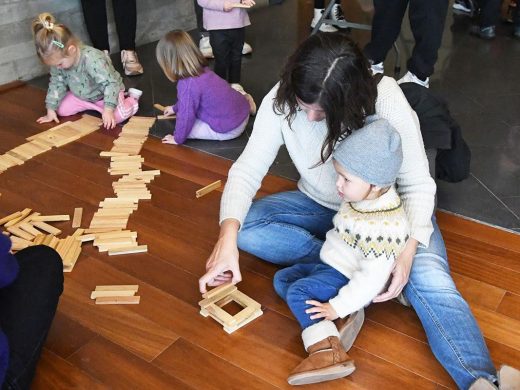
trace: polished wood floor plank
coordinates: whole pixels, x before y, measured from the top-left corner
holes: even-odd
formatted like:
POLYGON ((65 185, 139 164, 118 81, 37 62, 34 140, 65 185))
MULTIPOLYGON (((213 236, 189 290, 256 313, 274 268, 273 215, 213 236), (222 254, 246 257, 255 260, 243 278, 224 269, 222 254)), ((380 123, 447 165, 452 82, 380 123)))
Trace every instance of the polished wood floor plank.
POLYGON ((520 321, 520 295, 514 294, 507 292, 504 297, 497 310, 497 312, 519 321, 520 321))
POLYGON ((495 310, 500 304, 506 292, 505 290, 491 285, 454 272, 452 272, 452 277, 456 285, 458 290, 464 298, 469 304, 477 304, 488 309, 495 310))
POLYGON ((520 320, 513 319, 505 315, 494 312, 478 306, 473 306, 472 310, 485 337, 520 351, 520 320))
POLYGON ((262 390, 276 389, 278 388, 241 369, 232 365, 215 355, 193 344, 182 338, 180 338, 169 347, 152 362, 163 371, 177 378, 190 385, 195 389, 200 389, 215 390, 227 388, 255 390, 255 389, 262 390))
POLYGON ((107 390, 111 388, 97 380, 66 360, 45 349, 44 349, 37 367, 36 374, 31 387, 34 390, 68 390, 72 389, 93 390, 107 390))
POLYGON ((113 389, 143 389, 152 390, 175 389, 184 390, 197 389, 184 382, 174 375, 171 375, 159 369, 154 365, 129 352, 123 348, 101 337, 98 337, 90 342, 84 347, 68 358, 69 362, 113 389))

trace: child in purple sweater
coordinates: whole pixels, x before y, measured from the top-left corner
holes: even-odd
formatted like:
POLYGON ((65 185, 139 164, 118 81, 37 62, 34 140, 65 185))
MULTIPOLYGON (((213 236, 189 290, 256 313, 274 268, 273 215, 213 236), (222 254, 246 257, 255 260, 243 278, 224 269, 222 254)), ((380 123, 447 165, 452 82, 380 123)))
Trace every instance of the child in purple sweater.
POLYGON ((241 135, 247 124, 250 115, 256 113, 256 107, 252 97, 248 94, 238 92, 207 67, 207 62, 189 35, 182 31, 172 31, 165 35, 159 42, 156 49, 156 57, 167 78, 173 82, 177 82, 177 103, 164 111, 165 116, 176 115, 176 124, 174 134, 165 136, 162 142, 173 144, 182 144, 187 139, 226 140, 232 139, 241 135))

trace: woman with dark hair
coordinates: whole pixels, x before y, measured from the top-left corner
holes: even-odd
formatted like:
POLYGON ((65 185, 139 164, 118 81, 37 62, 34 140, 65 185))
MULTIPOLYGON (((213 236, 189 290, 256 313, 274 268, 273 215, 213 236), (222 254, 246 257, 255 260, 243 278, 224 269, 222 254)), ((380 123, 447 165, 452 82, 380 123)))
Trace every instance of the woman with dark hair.
POLYGON ((388 289, 372 301, 383 302, 403 294, 414 308, 423 324, 433 352, 461 388, 468 388, 479 376, 494 382, 496 373, 477 323, 451 279, 444 243, 433 214, 436 186, 430 175, 417 117, 393 78, 383 77, 377 84, 370 72, 370 65, 355 44, 342 33, 319 33, 305 40, 289 59, 280 81, 265 97, 259 109, 251 137, 243 153, 231 168, 221 201, 220 220, 220 236, 207 262, 207 273, 199 279, 201 293, 206 291, 206 285, 217 285, 227 282, 237 283, 241 280, 238 247, 264 260, 284 266, 317 261, 326 232, 332 228, 332 218, 339 208, 340 200, 335 184, 336 176, 330 156, 337 143, 365 125, 366 118, 373 114, 388 121, 398 132, 402 141, 403 162, 397 177, 398 192, 402 200, 410 225, 410 237, 402 253, 396 260, 388 289), (284 143, 300 176, 298 190, 279 193, 252 201, 276 155, 284 143))

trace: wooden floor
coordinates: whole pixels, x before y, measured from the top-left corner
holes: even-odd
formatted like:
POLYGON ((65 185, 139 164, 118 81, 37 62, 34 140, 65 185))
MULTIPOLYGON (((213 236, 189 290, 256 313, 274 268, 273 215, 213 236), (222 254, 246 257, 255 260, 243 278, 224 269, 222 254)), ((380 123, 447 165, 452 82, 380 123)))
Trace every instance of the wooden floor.
MULTIPOLYGON (((87 244, 73 272, 65 275, 65 288, 34 382, 34 389, 89 389, 93 388, 148 389, 256 389, 289 388, 285 377, 304 355, 298 326, 284 303, 272 289, 272 277, 276 268, 241 253, 243 281, 238 287, 263 305, 264 315, 230 336, 214 320, 200 316, 197 303, 200 299, 197 283, 218 233, 217 223, 220 191, 195 200, 195 191, 206 184, 226 177, 231 162, 183 147, 162 145, 157 139, 148 139, 142 152, 147 169, 160 169, 163 173, 151 184, 152 201, 140 201, 138 210, 130 217, 129 228, 138 232, 139 243, 148 245, 149 253, 109 257, 87 244), (89 298, 90 292, 98 284, 140 284, 141 304, 128 306, 95 306, 89 298)), ((439 212, 439 220, 447 245, 454 279, 478 319, 496 365, 520 363, 520 240, 517 236, 439 212)), ((98 131, 76 142, 40 155, 22 165, 0 174, 0 216, 28 207, 46 214, 71 214, 75 207, 84 207, 84 221, 89 221, 100 200, 113 194, 107 160, 99 157, 99 152, 112 147, 113 135, 98 131)), ((348 378, 308 388, 347 389, 422 389, 455 388, 454 383, 431 354, 419 321, 413 311, 394 302, 369 306, 365 326, 351 351, 358 369, 348 378)), ((22 85, 0 91, 0 152, 4 152, 24 142, 26 137, 51 127, 36 124, 34 120, 44 112, 42 91, 22 85)), ((262 194, 294 188, 293 182, 271 176, 263 182, 262 194)), ((69 233, 71 223, 55 224, 69 233)))

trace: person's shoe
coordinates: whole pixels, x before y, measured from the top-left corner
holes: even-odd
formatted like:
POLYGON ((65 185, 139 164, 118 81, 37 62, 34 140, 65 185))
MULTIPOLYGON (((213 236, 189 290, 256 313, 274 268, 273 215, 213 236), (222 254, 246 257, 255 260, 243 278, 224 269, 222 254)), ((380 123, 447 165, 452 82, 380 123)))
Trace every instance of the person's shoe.
POLYGON ((339 338, 342 345, 345 351, 348 352, 351 348, 359 333, 364 322, 365 315, 364 314, 364 310, 363 308, 358 311, 351 314, 347 317, 343 319, 340 318, 334 321, 339 332, 339 338))
POLYGON ((468 390, 498 390, 498 388, 488 380, 484 378, 480 377, 476 381, 472 383, 468 390))
POLYGON ((520 39, 520 26, 516 26, 514 27, 513 36, 515 38, 520 39))
POLYGON ((143 68, 138 59, 136 51, 131 50, 121 50, 121 60, 124 70, 124 71, 127 76, 131 76, 140 75, 144 73, 143 68))
MULTIPOLYGON (((314 16, 311 22, 311 28, 314 28, 318 22, 321 18, 324 11, 324 9, 314 9, 314 16)), ((330 24, 322 23, 320 26, 319 31, 326 32, 335 32, 339 30, 330 24)))
POLYGON ((412 72, 408 71, 402 78, 397 81, 398 84, 410 82, 412 82, 422 86, 426 88, 429 88, 429 77, 424 80, 422 80, 419 78, 414 74, 412 72))
POLYGON ((246 42, 244 42, 242 51, 242 55, 247 55, 252 53, 253 51, 251 45, 246 42))
POLYGON ((465 2, 467 1, 461 0, 455 0, 452 7, 454 11, 456 11, 460 13, 470 14, 474 11, 469 7, 471 6, 465 2))
POLYGON ((288 383, 292 385, 300 385, 323 382, 344 377, 350 375, 355 369, 354 362, 343 349, 337 336, 330 336, 312 345, 307 348, 309 356, 300 363, 291 373, 288 378, 288 383))
POLYGON ((474 35, 482 39, 486 40, 490 40, 495 38, 496 36, 495 26, 482 27, 482 28, 478 26, 472 26, 470 29, 470 34, 474 35))
POLYGON ((139 100, 143 93, 141 90, 134 88, 129 88, 128 91, 128 96, 133 98, 137 100, 139 100))
POLYGON ((371 69, 372 75, 375 75, 380 73, 383 74, 384 72, 384 64, 383 62, 379 62, 381 63, 373 64, 371 65, 371 69))
POLYGON ((199 49, 204 57, 209 59, 214 58, 212 47, 211 48, 209 36, 202 36, 199 42, 199 49))
POLYGON ((345 20, 342 8, 340 4, 335 4, 332 9, 331 13, 331 17, 334 21, 335 22, 343 22, 347 21, 345 20))
POLYGON ((510 366, 503 365, 498 372, 498 376, 499 388, 501 390, 520 390, 520 371, 510 366))

